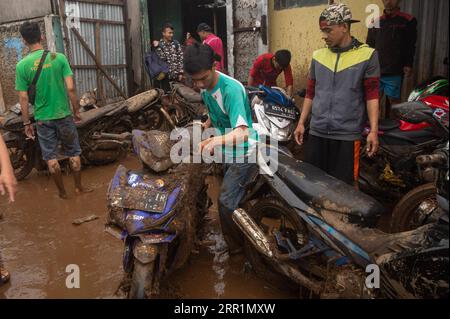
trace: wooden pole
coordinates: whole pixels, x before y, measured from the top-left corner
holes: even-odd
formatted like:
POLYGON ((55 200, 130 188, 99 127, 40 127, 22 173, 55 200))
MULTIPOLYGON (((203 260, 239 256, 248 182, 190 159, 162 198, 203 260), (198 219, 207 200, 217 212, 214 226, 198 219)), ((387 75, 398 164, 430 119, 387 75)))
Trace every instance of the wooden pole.
MULTIPOLYGON (((96 73, 97 79, 97 85, 99 96, 102 103, 106 104, 106 96, 103 84, 102 74, 100 70, 97 68, 97 75, 96 73)), ((102 47, 101 49, 100 32, 100 24, 98 21, 95 25, 95 53, 97 57, 101 57, 101 53, 102 47)))
POLYGON ((85 49, 89 55, 94 61, 98 69, 103 73, 106 78, 113 86, 119 93, 124 99, 128 99, 122 90, 106 71, 100 63, 96 56, 92 51, 81 35, 76 28, 71 28, 72 31, 77 38, 85 49))

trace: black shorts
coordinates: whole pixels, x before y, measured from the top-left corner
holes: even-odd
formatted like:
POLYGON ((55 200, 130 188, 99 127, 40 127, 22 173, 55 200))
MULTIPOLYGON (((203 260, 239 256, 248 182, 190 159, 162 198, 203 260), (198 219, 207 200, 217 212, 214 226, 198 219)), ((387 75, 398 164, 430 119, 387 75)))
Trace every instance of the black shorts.
POLYGON ((306 146, 305 157, 305 161, 323 170, 328 174, 337 178, 349 184, 357 187, 359 175, 360 152, 361 142, 359 141, 344 141, 325 138, 310 135, 306 146))

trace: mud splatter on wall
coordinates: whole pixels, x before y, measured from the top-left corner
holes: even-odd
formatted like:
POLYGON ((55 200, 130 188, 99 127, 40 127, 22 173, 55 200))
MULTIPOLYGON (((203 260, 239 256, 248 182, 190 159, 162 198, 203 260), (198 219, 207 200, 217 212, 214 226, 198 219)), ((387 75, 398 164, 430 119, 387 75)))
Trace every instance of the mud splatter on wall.
MULTIPOLYGON (((16 64, 29 52, 22 40, 19 29, 22 22, 0 25, 0 80, 3 91, 3 97, 7 109, 18 102, 17 92, 15 90, 15 72, 16 64)), ((45 30, 43 19, 35 21, 41 26, 41 31, 45 34, 44 30, 45 30)))

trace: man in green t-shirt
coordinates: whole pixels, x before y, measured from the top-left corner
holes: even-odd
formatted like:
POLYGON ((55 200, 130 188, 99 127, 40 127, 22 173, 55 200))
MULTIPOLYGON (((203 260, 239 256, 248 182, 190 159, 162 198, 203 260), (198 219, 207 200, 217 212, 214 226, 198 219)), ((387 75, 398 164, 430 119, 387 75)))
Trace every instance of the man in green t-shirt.
POLYGON ((212 127, 216 129, 217 135, 204 141, 200 144, 200 151, 207 156, 222 150, 226 159, 221 158, 224 164, 224 177, 219 200, 219 210, 222 232, 228 246, 229 254, 235 254, 242 251, 243 238, 239 230, 232 220, 232 214, 239 204, 245 194, 246 184, 251 180, 251 176, 257 172, 257 166, 249 160, 252 150, 252 141, 256 141, 256 135, 252 127, 252 120, 249 102, 244 86, 238 81, 222 73, 216 71, 215 64, 219 59, 208 45, 196 44, 187 47, 184 58, 184 64, 185 72, 191 76, 194 86, 202 90, 202 97, 208 109, 209 117, 208 122, 204 124, 204 128, 212 127))
MULTIPOLYGON (((64 156, 68 157, 74 177, 76 193, 83 193, 93 191, 82 186, 81 179, 81 162, 80 158, 81 152, 76 125, 74 121, 80 121, 79 106, 71 68, 65 56, 59 53, 49 53, 46 57, 36 87, 36 95, 34 105, 34 115, 37 133, 42 152, 43 158, 47 163, 59 192, 60 198, 67 199, 67 194, 64 187, 60 166, 57 159, 59 143, 61 144, 64 156), (73 107, 73 117, 67 95, 68 94, 73 107)), ((16 90, 18 91, 26 137, 35 139, 34 127, 31 122, 28 108, 29 102, 28 90, 36 74, 39 65, 44 53, 44 49, 41 43, 42 37, 38 23, 25 22, 20 29, 22 37, 30 52, 26 57, 16 65, 16 90)))

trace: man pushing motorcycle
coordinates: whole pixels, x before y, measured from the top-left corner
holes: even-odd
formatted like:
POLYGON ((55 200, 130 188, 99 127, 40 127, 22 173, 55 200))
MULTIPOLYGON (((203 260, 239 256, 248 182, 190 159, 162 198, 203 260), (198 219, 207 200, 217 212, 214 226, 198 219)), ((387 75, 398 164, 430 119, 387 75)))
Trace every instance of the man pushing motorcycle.
POLYGON ((216 129, 217 136, 204 140, 199 146, 201 154, 213 155, 223 151, 224 178, 220 193, 219 204, 219 212, 222 230, 230 254, 241 253, 243 240, 240 233, 232 219, 232 214, 245 194, 246 184, 256 166, 250 160, 253 149, 251 141, 254 137, 250 105, 245 88, 240 82, 216 70, 215 62, 219 59, 208 45, 194 44, 186 49, 184 57, 184 64, 185 72, 191 76, 194 86, 202 90, 202 98, 208 109, 209 119, 204 125, 205 129, 212 127, 216 129))
POLYGON ((62 54, 45 51, 41 43, 42 37, 39 25, 33 22, 25 22, 20 29, 20 33, 30 53, 16 65, 16 88, 18 92, 25 132, 28 138, 35 139, 34 126, 30 120, 29 103, 34 105, 34 117, 37 123, 36 128, 39 142, 41 147, 43 159, 47 164, 50 172, 58 189, 60 198, 64 199, 68 198, 64 185, 60 166, 57 158, 59 145, 61 143, 64 156, 69 157, 69 162, 74 177, 76 193, 83 193, 93 191, 82 186, 81 179, 81 162, 80 158, 81 152, 75 121, 80 121, 79 105, 71 69, 66 57, 62 54), (67 92, 73 107, 73 117, 69 105, 67 92))

